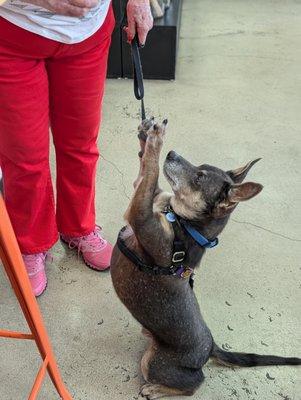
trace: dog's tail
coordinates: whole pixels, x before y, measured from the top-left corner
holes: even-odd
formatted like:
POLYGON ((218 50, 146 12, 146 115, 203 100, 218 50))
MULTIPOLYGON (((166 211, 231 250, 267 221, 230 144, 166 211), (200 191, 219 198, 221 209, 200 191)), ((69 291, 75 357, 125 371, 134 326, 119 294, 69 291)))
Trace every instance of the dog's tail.
POLYGON ((271 355, 260 355, 251 353, 247 353, 231 352, 225 351, 220 348, 214 343, 210 357, 216 358, 219 363, 226 364, 235 365, 239 366, 248 367, 260 366, 277 365, 301 365, 301 358, 289 357, 283 357, 271 355))

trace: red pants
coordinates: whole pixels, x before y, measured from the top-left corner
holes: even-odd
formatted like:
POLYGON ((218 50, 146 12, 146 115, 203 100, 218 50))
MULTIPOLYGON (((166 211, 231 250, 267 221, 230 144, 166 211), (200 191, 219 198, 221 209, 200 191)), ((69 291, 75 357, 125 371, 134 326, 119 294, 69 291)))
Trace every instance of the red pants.
POLYGON ((76 237, 90 233, 95 228, 95 206, 94 208, 96 166, 99 155, 97 143, 107 65, 108 52, 115 21, 111 7, 108 15, 102 27, 92 36, 81 43, 70 45, 57 42, 29 32, 14 25, 0 17, 0 164, 3 173, 5 201, 22 253, 35 253, 48 250, 57 240, 59 232, 76 237), (56 154, 56 184, 57 200, 55 205, 49 166, 49 126, 51 128, 56 154))

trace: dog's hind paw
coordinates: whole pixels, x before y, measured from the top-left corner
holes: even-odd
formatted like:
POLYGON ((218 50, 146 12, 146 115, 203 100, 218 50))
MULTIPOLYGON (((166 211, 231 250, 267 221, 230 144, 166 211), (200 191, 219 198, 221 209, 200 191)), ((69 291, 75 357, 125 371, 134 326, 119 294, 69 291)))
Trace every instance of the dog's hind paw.
POLYGON ((148 400, 158 399, 159 398, 164 396, 165 395, 161 390, 162 386, 157 384, 144 384, 141 388, 140 395, 148 400))
POLYGON ((141 388, 140 395, 148 400, 152 400, 164 397, 184 395, 185 396, 189 396, 193 395, 195 390, 189 390, 185 389, 181 390, 182 389, 171 388, 163 385, 157 384, 145 383, 141 388))

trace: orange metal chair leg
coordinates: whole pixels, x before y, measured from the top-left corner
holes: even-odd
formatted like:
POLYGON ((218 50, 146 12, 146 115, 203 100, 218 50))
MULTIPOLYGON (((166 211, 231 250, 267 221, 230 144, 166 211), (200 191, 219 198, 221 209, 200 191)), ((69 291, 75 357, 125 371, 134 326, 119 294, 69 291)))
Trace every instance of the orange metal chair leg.
POLYGON ((37 302, 33 293, 31 287, 19 248, 4 203, 3 199, 0 195, 0 256, 6 272, 21 307, 30 329, 31 334, 27 334, 16 332, 9 332, 4 330, 0 330, 0 336, 18 339, 30 339, 35 340, 43 361, 42 365, 39 371, 28 399, 32 400, 36 399, 46 372, 48 372, 58 393, 63 400, 73 400, 62 380, 42 318, 37 302))

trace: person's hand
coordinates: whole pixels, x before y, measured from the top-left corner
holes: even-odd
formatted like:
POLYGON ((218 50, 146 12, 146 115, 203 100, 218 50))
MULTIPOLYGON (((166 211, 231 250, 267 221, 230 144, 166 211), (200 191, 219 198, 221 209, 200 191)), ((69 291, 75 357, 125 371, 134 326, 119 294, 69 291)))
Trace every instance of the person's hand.
POLYGON ((128 25, 124 29, 127 35, 127 39, 129 43, 133 40, 137 32, 140 45, 144 46, 148 32, 152 29, 153 25, 153 19, 150 6, 150 0, 129 0, 127 4, 127 15, 128 25))
POLYGON ((81 17, 85 15, 89 10, 97 5, 99 0, 22 0, 26 3, 33 4, 46 9, 56 14, 68 16, 81 17))

